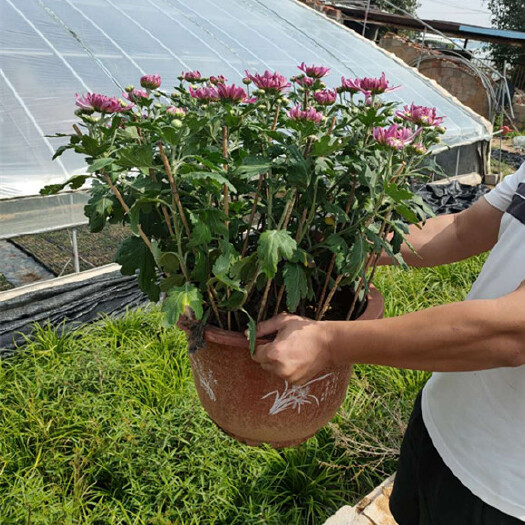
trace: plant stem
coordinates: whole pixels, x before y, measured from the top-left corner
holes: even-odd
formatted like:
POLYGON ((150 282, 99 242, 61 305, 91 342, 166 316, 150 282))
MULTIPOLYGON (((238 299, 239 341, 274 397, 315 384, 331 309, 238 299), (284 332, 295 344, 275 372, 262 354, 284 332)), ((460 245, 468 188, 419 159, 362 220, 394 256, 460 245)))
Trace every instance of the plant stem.
MULTIPOLYGON (((318 304, 317 310, 317 314, 316 319, 319 320, 320 318, 321 307, 325 298, 325 295, 328 288, 329 282, 336 260, 336 255, 335 252, 332 256, 327 272, 325 281, 318 304)), ((350 194, 349 195, 345 209, 345 213, 348 215, 350 208, 352 207, 355 196, 355 192, 357 184, 357 177, 354 178, 350 194)), ((342 224, 342 229, 346 224, 345 220, 342 224)))
MULTIPOLYGON (((225 172, 228 173, 228 157, 229 135, 227 126, 222 126, 222 154, 227 163, 224 166, 225 172)), ((229 229, 229 189, 227 184, 224 184, 223 187, 223 206, 224 212, 226 216, 226 228, 229 229)), ((231 313, 229 310, 227 313, 227 322, 228 330, 231 330, 231 313)), ((227 288, 226 293, 228 300, 230 297, 231 293, 229 288, 227 288)), ((228 233, 228 242, 229 240, 229 231, 228 233)))
POLYGON ((251 230, 257 207, 259 195, 262 185, 263 180, 266 174, 261 173, 259 177, 256 194, 254 198, 254 202, 253 202, 251 211, 248 223, 248 229, 244 240, 242 249, 241 254, 241 259, 245 254, 247 249, 249 238, 249 234, 251 230))
MULTIPOLYGON (((114 194, 124 210, 126 214, 129 214, 130 209, 124 200, 120 192, 116 186, 112 182, 110 177, 106 172, 102 172, 105 179, 108 185, 114 194)), ((138 228, 139 234, 142 239, 150 251, 152 251, 152 246, 150 241, 142 229, 141 225, 139 223, 138 228)))
POLYGON ((160 155, 169 180, 172 194, 173 203, 177 207, 188 238, 191 239, 191 234, 190 230, 180 199, 179 193, 177 187, 171 168, 169 161, 165 153, 164 148, 162 142, 158 141, 158 146, 160 155))
MULTIPOLYGON (((162 205, 161 206, 162 213, 169 231, 171 238, 175 235, 172 227, 168 212, 166 206, 162 205)), ((153 168, 150 168, 149 172, 151 177, 154 182, 158 182, 158 180, 154 172, 153 168)))
POLYGON ((209 286, 208 287, 208 294, 210 301, 211 306, 217 319, 220 328, 223 328, 223 326, 219 313, 217 306, 216 306, 214 298, 209 286))
POLYGON ((280 111, 280 106, 278 105, 276 109, 271 129, 271 131, 275 131, 275 130, 277 126, 279 113, 280 111))

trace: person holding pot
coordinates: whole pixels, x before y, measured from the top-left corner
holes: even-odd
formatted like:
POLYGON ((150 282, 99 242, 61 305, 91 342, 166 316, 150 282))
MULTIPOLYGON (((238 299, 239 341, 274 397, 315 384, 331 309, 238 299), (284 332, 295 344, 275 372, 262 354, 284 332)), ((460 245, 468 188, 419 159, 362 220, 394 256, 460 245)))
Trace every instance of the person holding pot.
MULTIPOLYGON (((504 525, 525 522, 525 164, 468 209, 458 214, 438 216, 427 221, 421 228, 412 226, 407 240, 416 249, 414 254, 406 244, 401 248, 406 264, 417 267, 429 267, 455 262, 491 250, 481 272, 464 302, 448 304, 392 318, 369 321, 316 321, 283 313, 258 325, 257 338, 277 332, 274 342, 257 346, 254 358, 264 368, 293 383, 303 384, 330 365, 343 362, 376 364, 435 372, 418 396, 402 445, 399 465, 390 502, 392 514, 400 525, 424 524, 455 525, 504 525)), ((390 264, 389 256, 382 254, 380 264, 390 264)))

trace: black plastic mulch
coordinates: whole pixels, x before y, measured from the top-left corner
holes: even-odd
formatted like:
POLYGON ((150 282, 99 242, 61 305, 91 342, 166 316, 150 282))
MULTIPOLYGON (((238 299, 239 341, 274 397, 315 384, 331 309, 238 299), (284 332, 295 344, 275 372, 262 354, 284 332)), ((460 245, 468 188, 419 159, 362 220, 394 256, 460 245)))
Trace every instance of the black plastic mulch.
MULTIPOLYGON (((515 153, 503 150, 501 152, 501 161, 515 168, 519 168, 524 161, 525 163, 525 155, 519 153, 515 153)), ((491 157, 494 159, 499 161, 500 157, 500 153, 499 149, 491 150, 491 157)))
POLYGON ((453 213, 457 213, 469 207, 483 195, 490 191, 490 188, 482 184, 477 186, 473 186, 461 184, 456 181, 450 183, 441 185, 431 184, 427 184, 420 187, 416 190, 417 192, 433 210, 436 215, 453 213))

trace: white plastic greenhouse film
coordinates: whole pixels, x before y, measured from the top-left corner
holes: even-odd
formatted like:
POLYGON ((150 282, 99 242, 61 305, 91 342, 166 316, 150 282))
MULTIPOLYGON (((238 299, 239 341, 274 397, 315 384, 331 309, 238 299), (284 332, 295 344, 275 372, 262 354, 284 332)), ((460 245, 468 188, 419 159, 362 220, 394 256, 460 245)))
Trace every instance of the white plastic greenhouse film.
MULTIPOLYGON (((387 97, 405 104, 414 103, 437 107, 439 114, 446 115, 447 132, 443 143, 449 147, 490 139, 489 123, 464 106, 433 82, 365 39, 294 0, 86 0, 0 0, 0 108, 1 124, 0 161, 0 199, 34 195, 46 184, 62 182, 70 175, 84 171, 83 160, 69 151, 58 160, 51 161, 52 152, 65 140, 45 137, 58 132, 69 133, 75 120, 74 94, 92 91, 120 97, 124 86, 134 83, 145 73, 160 73, 165 90, 176 83, 182 69, 199 69, 203 75, 224 74, 230 82, 240 82, 246 68, 252 71, 270 69, 289 75, 297 74, 297 65, 303 62, 327 65, 332 69, 326 83, 331 87, 339 85, 341 77, 378 76, 384 71, 392 84, 403 86, 387 97)), ((78 215, 60 209, 71 205, 67 199, 32 199, 31 206, 38 206, 56 228, 78 224, 78 215)), ((5 221, 5 200, 0 200, 0 235, 6 237, 27 228, 26 232, 41 231, 42 223, 37 213, 33 214, 35 222, 31 223, 26 213, 17 228, 11 229, 18 219, 11 217, 10 227, 5 221)))

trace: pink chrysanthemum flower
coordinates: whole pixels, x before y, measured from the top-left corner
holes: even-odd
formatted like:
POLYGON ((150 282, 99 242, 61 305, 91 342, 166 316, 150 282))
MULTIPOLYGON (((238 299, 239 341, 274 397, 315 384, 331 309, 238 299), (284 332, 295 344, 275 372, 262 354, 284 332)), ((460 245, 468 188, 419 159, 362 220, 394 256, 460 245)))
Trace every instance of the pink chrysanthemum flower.
POLYGON ((297 83, 299 85, 304 88, 311 88, 314 84, 316 79, 304 76, 305 75, 298 75, 300 76, 293 77, 293 81, 297 83))
POLYGON ((193 70, 195 71, 190 71, 186 72, 182 71, 181 74, 182 79, 183 79, 190 82, 200 80, 201 78, 201 73, 197 70, 193 70))
POLYGON ((422 155, 426 154, 427 152, 427 148, 420 142, 418 143, 414 143, 410 145, 411 149, 416 153, 422 155))
POLYGON ((211 101, 218 100, 219 96, 217 88, 213 87, 202 87, 195 89, 191 86, 189 88, 190 95, 194 98, 203 101, 211 101))
POLYGON ((373 130, 373 137, 379 144, 399 150, 403 149, 406 145, 410 144, 415 137, 419 134, 419 130, 414 133, 410 128, 400 127, 396 124, 393 124, 387 128, 379 127, 375 127, 373 130))
POLYGON ((326 90, 315 92, 313 96, 318 103, 322 105, 330 105, 335 103, 337 99, 337 92, 334 90, 330 90, 326 89, 326 90))
POLYGON ((109 97, 105 95, 93 93, 87 93, 84 95, 75 94, 76 101, 76 105, 85 111, 91 112, 96 111, 103 113, 119 113, 131 109, 135 104, 123 105, 120 100, 114 97, 109 97))
POLYGON ((253 102, 257 99, 254 98, 248 98, 248 95, 244 89, 234 84, 230 85, 219 83, 217 86, 218 95, 219 99, 233 103, 253 102))
POLYGON ((219 75, 217 76, 210 76, 209 81, 212 85, 225 84, 227 80, 223 75, 219 75))
POLYGON ((345 77, 341 77, 341 86, 337 90, 340 92, 349 92, 353 94, 357 93, 361 91, 360 83, 360 79, 357 78, 353 80, 345 77))
POLYGON ((318 79, 323 77, 327 75, 330 70, 331 69, 323 66, 314 66, 316 65, 307 66, 303 61, 298 68, 305 73, 307 77, 318 79))
POLYGON ((149 94, 146 90, 133 89, 133 90, 129 92, 125 92, 122 94, 124 98, 135 103, 140 102, 141 99, 149 99, 149 94))
POLYGON ((434 107, 417 106, 412 103, 410 106, 404 106, 403 109, 396 112, 396 116, 406 121, 408 121, 420 126, 426 127, 439 126, 443 121, 444 117, 439 117, 436 115, 437 109, 434 107))
POLYGON ((367 95, 367 96, 381 94, 386 92, 390 92, 396 90, 400 88, 400 86, 390 87, 389 82, 386 78, 384 71, 381 76, 382 77, 376 78, 365 77, 360 79, 356 79, 359 83, 360 91, 367 95))
POLYGON ((173 106, 169 106, 166 110, 167 113, 172 116, 177 117, 184 117, 187 113, 186 109, 178 107, 173 106))
POLYGON ((286 113, 291 120, 300 121, 309 121, 317 123, 321 122, 323 119, 323 113, 316 111, 315 107, 310 107, 305 110, 301 110, 301 106, 297 105, 286 113))
POLYGON ((156 74, 152 74, 154 75, 145 75, 141 77, 140 82, 141 87, 152 90, 153 89, 157 89, 160 87, 161 83, 161 79, 160 75, 156 74))
POLYGON ((271 72, 267 70, 262 74, 250 74, 247 70, 245 71, 246 77, 244 78, 250 79, 258 89, 273 93, 280 93, 290 86, 290 84, 284 76, 277 72, 271 72))

